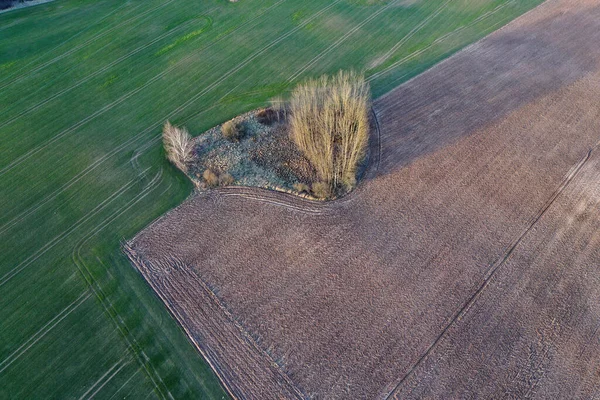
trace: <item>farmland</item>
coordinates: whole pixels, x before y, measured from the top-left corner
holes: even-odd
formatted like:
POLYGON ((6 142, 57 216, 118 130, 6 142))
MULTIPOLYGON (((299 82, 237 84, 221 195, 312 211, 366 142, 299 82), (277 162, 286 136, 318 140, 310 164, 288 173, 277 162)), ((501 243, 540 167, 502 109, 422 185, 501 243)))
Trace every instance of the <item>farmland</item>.
POLYGON ((132 261, 172 311, 236 397, 263 398, 596 398, 600 392, 598 381, 600 293, 599 289, 598 198, 600 124, 600 8, 596 0, 552 0, 376 100, 374 106, 379 128, 372 132, 372 151, 378 152, 363 183, 350 195, 332 203, 319 203, 259 189, 222 189, 196 195, 149 226, 130 241, 132 261))
POLYGON ((154 398, 221 398, 226 396, 215 377, 147 285, 120 252, 120 243, 184 200, 193 190, 185 178, 166 162, 160 148, 160 127, 167 118, 197 134, 238 114, 258 106, 299 79, 344 68, 366 69, 377 96, 540 3, 536 0, 378 2, 366 7, 359 1, 244 0, 234 4, 223 1, 181 1, 56 0, 49 3, 0 14, 0 322, 0 398, 154 398))

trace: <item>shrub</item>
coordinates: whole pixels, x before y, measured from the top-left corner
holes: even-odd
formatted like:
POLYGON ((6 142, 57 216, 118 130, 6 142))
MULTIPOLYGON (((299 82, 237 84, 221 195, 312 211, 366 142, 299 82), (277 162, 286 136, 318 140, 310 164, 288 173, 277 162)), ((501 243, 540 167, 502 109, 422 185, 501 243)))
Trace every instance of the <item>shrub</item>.
POLYGON ((0 0, 0 10, 8 9, 14 5, 13 3, 17 3, 17 1, 15 0, 0 0))
POLYGON ((187 165, 192 159, 193 143, 192 138, 185 128, 180 128, 173 126, 168 120, 163 127, 163 144, 168 158, 176 167, 185 172, 187 171, 187 165))
POLYGON ((228 121, 223 124, 221 128, 224 138, 232 142, 237 142, 242 138, 243 134, 243 126, 240 124, 233 121, 228 121))
POLYGON ((265 108, 260 110, 256 113, 256 117, 258 122, 264 125, 272 125, 278 118, 277 111, 276 111, 271 108, 265 108))
POLYGON ((368 142, 370 94, 370 89, 363 77, 353 72, 341 72, 333 77, 325 76, 317 80, 311 80, 297 86, 292 93, 290 104, 291 117, 290 122, 292 139, 314 167, 322 183, 328 184, 331 190, 342 188, 348 190, 356 184, 356 171, 359 163, 365 156, 368 142))
POLYGON ((314 197, 321 199, 327 199, 331 198, 333 193, 332 192, 331 186, 329 183, 325 182, 317 182, 312 184, 312 193, 314 197))
POLYGON ((203 176, 204 180, 208 187, 216 187, 219 183, 219 179, 217 175, 212 171, 210 169, 206 169, 203 174, 203 176))
POLYGON ((309 186, 303 183, 295 183, 293 186, 293 188, 296 192, 301 193, 309 193, 310 191, 310 190, 309 186))
POLYGON ((220 176, 218 180, 219 180, 219 185, 224 186, 232 185, 235 181, 235 180, 232 175, 228 174, 230 173, 225 173, 220 176))

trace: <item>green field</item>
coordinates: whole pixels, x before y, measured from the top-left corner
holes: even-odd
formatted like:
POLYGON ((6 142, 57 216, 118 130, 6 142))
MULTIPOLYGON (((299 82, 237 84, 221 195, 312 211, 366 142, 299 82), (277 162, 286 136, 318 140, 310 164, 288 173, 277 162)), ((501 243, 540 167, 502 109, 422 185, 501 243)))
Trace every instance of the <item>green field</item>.
POLYGON ((226 398, 215 376, 119 249, 122 242, 193 193, 189 181, 166 162, 160 146, 160 125, 166 120, 185 125, 195 135, 233 116, 265 104, 269 98, 287 91, 297 80, 344 68, 364 69, 376 97, 540 3, 541 0, 414 0, 393 1, 343 0, 241 0, 235 4, 222 0, 60 0, 0 14, 0 399, 99 398, 226 398))

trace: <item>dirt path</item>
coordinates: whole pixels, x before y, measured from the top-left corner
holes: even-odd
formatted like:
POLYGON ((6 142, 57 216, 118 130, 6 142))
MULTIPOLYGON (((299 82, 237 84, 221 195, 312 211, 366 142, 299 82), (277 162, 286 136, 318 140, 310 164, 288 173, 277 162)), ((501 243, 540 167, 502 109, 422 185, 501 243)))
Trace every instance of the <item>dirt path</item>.
MULTIPOLYGON (((548 398, 549 393, 577 393, 584 397, 595 391, 587 361, 600 356, 593 329, 597 326, 597 292, 590 283, 567 299, 568 290, 549 291, 544 301, 518 303, 534 289, 543 292, 547 276, 569 275, 571 280, 552 279, 558 285, 571 285, 578 270, 591 282, 599 280, 597 251, 560 262, 564 244, 536 248, 530 252, 545 262, 528 274, 521 290, 509 290, 526 272, 512 262, 532 240, 563 227, 555 206, 576 187, 583 173, 594 183, 588 169, 597 164, 589 152, 600 140, 600 3, 596 0, 550 0, 542 6, 377 100, 374 107, 380 127, 380 158, 355 193, 334 203, 319 204, 257 189, 228 189, 200 194, 152 224, 130 243, 140 269, 235 396, 258 399, 285 397, 348 398, 499 396, 498 388, 523 397, 548 398), (204 286, 222 307, 220 313, 199 291, 204 286), (573 347, 591 354, 579 360, 566 356, 573 347), (541 337, 526 350, 527 339, 537 331, 541 337), (499 315, 497 323, 488 325, 485 315, 499 315), (501 360, 512 360, 513 366, 504 368, 501 360), (240 332, 250 337, 240 342, 240 332), (587 371, 581 378, 573 371, 587 371), (562 296, 553 303, 552 293, 562 296)), ((591 232, 584 223, 571 222, 570 229, 591 232)), ((596 238, 580 235, 582 243, 596 238)))

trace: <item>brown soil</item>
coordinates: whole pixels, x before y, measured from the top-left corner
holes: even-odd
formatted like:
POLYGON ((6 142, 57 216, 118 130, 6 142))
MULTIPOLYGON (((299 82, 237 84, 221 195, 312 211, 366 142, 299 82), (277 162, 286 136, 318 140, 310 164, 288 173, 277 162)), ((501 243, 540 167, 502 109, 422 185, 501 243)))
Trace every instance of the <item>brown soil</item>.
POLYGON ((523 239, 488 282, 463 314, 460 322, 452 325, 428 355, 394 393, 394 399, 419 399, 436 397, 467 398, 474 394, 481 398, 593 399, 598 397, 600 389, 600 269, 600 216, 598 212, 600 204, 600 152, 594 152, 523 239))
POLYGON ((600 6, 597 0, 549 0, 537 9, 388 94, 374 103, 380 126, 380 159, 354 194, 335 202, 323 204, 258 189, 227 189, 200 194, 151 225, 129 243, 139 269, 205 355, 233 395, 240 398, 451 398, 593 398, 599 396, 600 347, 598 322, 600 314, 599 156, 600 122, 600 6))

